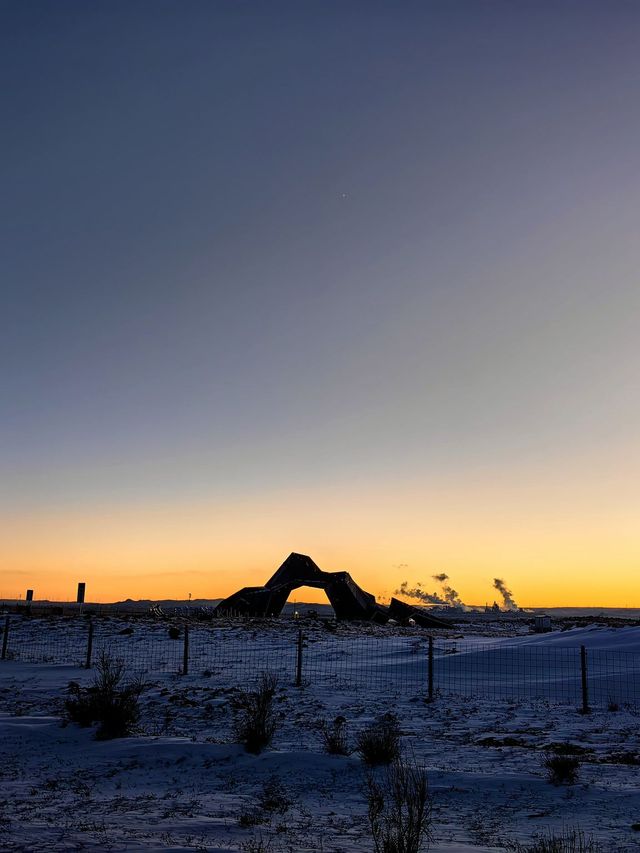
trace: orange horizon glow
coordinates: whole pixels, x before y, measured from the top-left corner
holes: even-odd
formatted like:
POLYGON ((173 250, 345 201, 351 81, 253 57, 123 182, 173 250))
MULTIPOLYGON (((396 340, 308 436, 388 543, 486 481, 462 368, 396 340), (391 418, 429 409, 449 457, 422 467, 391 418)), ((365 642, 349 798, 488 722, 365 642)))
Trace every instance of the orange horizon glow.
MULTIPOLYGON (((36 600, 75 600, 77 581, 87 582, 87 601, 99 603, 130 599, 223 598, 244 586, 262 586, 292 550, 307 554, 325 571, 348 571, 359 585, 382 601, 388 600, 403 581, 437 592, 432 576, 444 571, 465 603, 490 604, 499 597, 492 586, 494 576, 505 579, 520 607, 640 607, 638 576, 640 548, 636 531, 638 512, 622 481, 592 464, 590 474, 598 480, 598 489, 587 488, 583 478, 577 483, 541 471, 537 483, 516 486, 494 475, 489 488, 488 482, 435 484, 430 490, 419 484, 381 484, 374 490, 350 488, 316 490, 312 501, 300 490, 288 490, 234 500, 174 505, 104 507, 17 514, 0 525, 0 598, 17 598, 33 587, 36 600)), ((327 602, 323 592, 302 587, 290 597, 313 604, 327 602)))

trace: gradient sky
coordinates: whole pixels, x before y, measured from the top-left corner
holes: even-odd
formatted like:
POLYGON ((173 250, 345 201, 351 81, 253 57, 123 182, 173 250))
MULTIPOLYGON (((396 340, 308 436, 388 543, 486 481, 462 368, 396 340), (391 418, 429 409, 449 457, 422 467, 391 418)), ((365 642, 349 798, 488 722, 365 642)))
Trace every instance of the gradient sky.
POLYGON ((261 584, 292 549, 310 554, 325 570, 346 570, 380 597, 444 570, 467 602, 493 601, 492 577, 505 576, 519 604, 640 606, 640 4, 615 0, 404 2, 244 2, 240 0, 91 2, 0 2, 1 227, 0 234, 0 596, 16 596, 30 585, 39 597, 71 598, 80 579, 92 600, 226 595, 242 584, 261 584))

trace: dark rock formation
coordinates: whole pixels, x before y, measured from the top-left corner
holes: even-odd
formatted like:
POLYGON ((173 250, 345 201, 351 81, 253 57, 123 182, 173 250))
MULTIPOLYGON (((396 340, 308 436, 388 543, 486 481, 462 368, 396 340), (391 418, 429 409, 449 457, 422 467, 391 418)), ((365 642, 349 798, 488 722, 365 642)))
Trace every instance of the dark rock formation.
POLYGON ((392 598, 387 612, 388 618, 393 619, 402 624, 406 624, 411 618, 418 626, 430 628, 428 627, 438 628, 449 627, 449 624, 444 620, 431 615, 423 610, 412 606, 395 598, 392 598))
POLYGON ((392 599, 391 607, 387 608, 377 603, 374 596, 360 588, 347 572, 326 572, 321 570, 309 556, 292 553, 263 587, 245 587, 222 601, 215 610, 216 615, 237 614, 261 617, 275 616, 279 615, 292 591, 303 586, 323 589, 333 608, 337 619, 346 621, 363 620, 385 623, 390 617, 404 623, 411 617, 418 624, 427 627, 447 627, 447 623, 430 616, 396 599, 392 599))

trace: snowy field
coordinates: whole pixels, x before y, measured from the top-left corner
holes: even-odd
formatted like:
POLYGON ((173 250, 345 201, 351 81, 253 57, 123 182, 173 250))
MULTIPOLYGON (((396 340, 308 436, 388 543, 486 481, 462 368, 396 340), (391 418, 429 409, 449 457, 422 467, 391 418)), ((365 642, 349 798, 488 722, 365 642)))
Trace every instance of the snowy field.
POLYGON ((14 614, 10 622, 5 657, 23 662, 84 665, 88 654, 93 662, 104 648, 125 662, 131 671, 148 675, 207 672, 216 686, 229 687, 252 684, 262 671, 274 672, 284 685, 298 678, 304 685, 341 691, 355 688, 400 691, 413 696, 431 687, 433 696, 457 695, 461 697, 498 700, 539 699, 578 706, 584 702, 581 646, 586 647, 585 668, 587 703, 594 708, 640 704, 640 628, 631 626, 608 629, 597 625, 534 635, 525 621, 464 626, 464 634, 456 627, 434 633, 430 658, 428 633, 418 628, 327 623, 310 620, 235 620, 191 623, 186 637, 184 620, 176 619, 99 617, 92 620, 76 617, 23 618, 14 614), (303 647, 299 645, 300 630, 303 636, 303 647))
MULTIPOLYGON (((640 646, 640 628, 580 629, 541 635, 459 635, 451 631, 435 638, 436 697, 426 703, 427 639, 422 632, 359 630, 331 637, 322 627, 306 627, 301 687, 295 687, 297 630, 289 623, 259 627, 193 627, 189 639, 189 675, 181 675, 185 635, 169 641, 166 623, 110 619, 95 625, 93 656, 104 646, 120 653, 147 681, 139 729, 133 738, 96 742, 92 730, 61 723, 68 682, 90 683, 94 672, 78 668, 86 653, 86 620, 32 619, 11 624, 6 660, 0 663, 0 758, 2 765, 0 804, 0 850, 98 850, 321 851, 373 851, 366 818, 363 764, 357 756, 326 756, 319 724, 344 715, 352 737, 377 715, 392 710, 399 717, 404 747, 427 768, 433 800, 433 852, 502 850, 511 841, 528 842, 547 830, 579 825, 607 851, 640 850, 640 816, 640 708, 631 704, 602 702, 588 715, 579 714, 579 679, 559 695, 562 702, 512 695, 524 671, 497 670, 495 692, 485 698, 456 695, 445 666, 456 667, 467 687, 470 667, 484 692, 493 666, 479 667, 478 656, 501 652, 501 662, 523 648, 530 659, 568 659, 568 668, 548 674, 550 681, 575 676, 576 649, 585 644, 592 669, 600 654, 627 661, 628 673, 617 673, 602 693, 610 694, 621 679, 635 684, 640 646), (260 667, 279 673, 277 701, 280 724, 270 749, 255 757, 233 742, 231 699, 260 667), (546 753, 562 745, 581 756, 578 784, 557 787, 549 783, 542 763, 546 753), (268 805, 274 786, 281 794, 277 810, 268 805)), ((542 676, 529 666, 535 684, 542 676)))

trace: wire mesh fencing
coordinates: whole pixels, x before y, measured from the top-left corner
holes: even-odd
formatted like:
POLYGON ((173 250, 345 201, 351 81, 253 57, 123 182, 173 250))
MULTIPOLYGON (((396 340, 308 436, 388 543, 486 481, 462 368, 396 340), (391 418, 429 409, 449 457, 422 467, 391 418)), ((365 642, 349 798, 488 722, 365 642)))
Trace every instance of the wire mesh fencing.
POLYGON ((479 697, 505 701, 517 699, 542 699, 561 704, 582 704, 581 648, 507 647, 503 645, 474 644, 453 647, 437 648, 434 663, 434 682, 436 692, 448 693, 471 697, 479 697))
POLYGON ((588 686, 590 702, 595 707, 632 706, 636 707, 640 706, 640 654, 621 650, 612 651, 595 649, 588 652, 588 686))
POLYGON ((132 673, 206 676, 224 687, 252 685, 263 672, 273 673, 281 683, 340 692, 384 692, 436 699, 449 696, 506 701, 531 699, 576 706, 584 710, 612 705, 640 707, 640 653, 559 646, 504 639, 490 642, 461 641, 415 634, 366 635, 331 633, 321 629, 301 631, 291 625, 265 626, 172 625, 156 621, 123 628, 121 623, 65 619, 57 621, 17 620, 5 623, 2 641, 2 660, 73 666, 92 666, 103 652, 122 660, 132 673))

